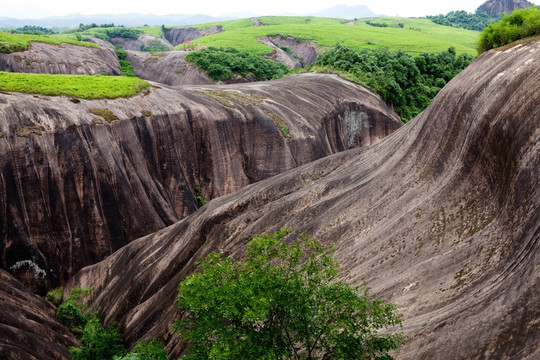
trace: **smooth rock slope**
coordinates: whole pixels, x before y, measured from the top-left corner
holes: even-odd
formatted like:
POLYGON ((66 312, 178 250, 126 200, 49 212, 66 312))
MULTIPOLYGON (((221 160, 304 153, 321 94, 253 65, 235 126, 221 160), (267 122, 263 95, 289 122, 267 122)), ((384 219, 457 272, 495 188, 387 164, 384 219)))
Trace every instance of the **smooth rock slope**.
POLYGON ((540 42, 501 51, 486 52, 446 86, 427 109, 414 120, 375 146, 347 151, 327 157, 213 200, 193 214, 170 227, 132 242, 103 261, 80 271, 68 285, 91 286, 97 295, 93 306, 101 308, 107 322, 118 320, 128 345, 154 336, 166 342, 175 357, 180 355, 185 347, 178 335, 171 335, 171 325, 180 315, 175 303, 177 287, 186 274, 196 270, 194 260, 218 248, 237 256, 252 236, 285 226, 315 235, 323 241, 336 243, 342 278, 357 285, 367 280, 375 296, 395 302, 404 314, 404 331, 410 338, 396 355, 398 359, 537 359, 540 355, 540 107, 540 42))
POLYGON ((196 210, 200 199, 209 200, 235 191, 247 185, 339 151, 375 143, 402 125, 397 115, 377 96, 362 87, 329 75, 306 74, 276 81, 241 85, 172 88, 155 85, 149 94, 119 100, 81 100, 64 97, 44 97, 21 94, 0 94, 0 254, 0 265, 40 294, 63 283, 83 266, 96 263, 133 240, 172 224, 196 210), (34 275, 35 268, 45 271, 46 277, 37 279, 34 275))

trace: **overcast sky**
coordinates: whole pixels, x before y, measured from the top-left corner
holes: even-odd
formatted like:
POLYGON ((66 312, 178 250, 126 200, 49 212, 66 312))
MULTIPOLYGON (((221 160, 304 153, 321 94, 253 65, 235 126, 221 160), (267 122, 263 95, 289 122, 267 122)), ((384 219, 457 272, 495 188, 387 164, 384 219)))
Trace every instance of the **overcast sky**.
POLYGON ((204 14, 214 16, 236 13, 253 13, 257 15, 268 15, 286 13, 309 14, 340 4, 351 5, 365 5, 376 13, 394 16, 398 15, 407 17, 443 14, 453 10, 464 10, 472 12, 486 0, 460 0, 448 1, 426 0, 305 0, 272 0, 268 1, 246 0, 206 0, 192 1, 170 0, 139 1, 135 0, 89 0, 84 1, 72 0, 0 0, 0 17, 39 18, 57 15, 65 15, 77 13, 84 14, 106 14, 135 13, 163 15, 168 14, 204 14))

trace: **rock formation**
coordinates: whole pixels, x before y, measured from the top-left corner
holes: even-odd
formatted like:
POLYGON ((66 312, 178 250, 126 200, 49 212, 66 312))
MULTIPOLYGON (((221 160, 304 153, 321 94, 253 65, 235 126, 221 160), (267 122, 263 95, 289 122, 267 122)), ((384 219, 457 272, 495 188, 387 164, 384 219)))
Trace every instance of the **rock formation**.
POLYGON ((141 46, 151 47, 157 44, 162 47, 168 49, 167 51, 173 50, 174 48, 168 41, 158 38, 148 34, 141 34, 137 40, 122 38, 119 37, 111 38, 110 41, 113 45, 122 45, 124 50, 136 51, 140 51, 141 46))
POLYGON ((492 17, 496 17, 504 13, 510 14, 512 12, 516 9, 522 9, 527 8, 533 5, 533 4, 526 0, 488 0, 478 7, 477 11, 484 12, 492 17))
POLYGON ((410 338, 397 354, 397 359, 461 359, 465 358, 534 359, 540 357, 540 146, 540 42, 517 46, 503 52, 491 51, 483 54, 445 87, 423 113, 375 146, 347 151, 324 158, 218 198, 183 220, 154 234, 136 240, 98 264, 85 268, 74 277, 68 286, 91 286, 97 295, 93 306, 101 308, 107 322, 118 320, 128 345, 154 336, 165 342, 174 356, 180 356, 184 347, 178 335, 171 335, 171 324, 180 314, 175 303, 177 287, 185 275, 195 270, 195 259, 217 249, 237 257, 251 237, 267 230, 273 231, 283 226, 315 235, 325 243, 336 242, 342 278, 357 286, 366 280, 376 296, 396 303, 404 315, 404 331, 410 338))
POLYGON ((13 72, 33 73, 91 75, 106 73, 112 75, 121 75, 118 59, 113 49, 105 48, 98 49, 68 44, 57 45, 35 42, 31 42, 29 46, 28 50, 9 54, 0 54, 0 71, 13 72))
POLYGON ((182 85, 204 85, 213 84, 212 80, 194 64, 186 61, 186 51, 177 51, 167 52, 160 54, 154 54, 147 52, 128 51, 127 56, 127 60, 133 65, 135 76, 139 77, 143 79, 173 86, 182 85))
POLYGON ((277 36, 273 37, 258 38, 259 42, 263 43, 273 49, 272 55, 266 57, 285 64, 290 69, 308 66, 314 63, 317 57, 317 49, 311 42, 299 41, 291 37, 286 37, 277 36))
POLYGON ((233 192, 245 186, 339 151, 375 143, 402 125, 397 115, 377 96, 362 87, 329 75, 306 74, 270 82, 236 85, 173 88, 154 86, 149 94, 119 100, 81 100, 64 97, 44 97, 13 93, 0 95, 0 264, 39 294, 64 282, 83 266, 96 263, 133 240, 171 225, 197 209, 199 196, 207 200, 233 192), (33 277, 36 267, 46 272, 44 280, 33 277))
POLYGON ((60 324, 56 318, 56 309, 51 303, 28 291, 25 286, 3 270, 0 270, 0 318, 0 352, 2 359, 17 360, 54 360, 70 358, 68 348, 72 346, 77 346, 77 340, 65 327, 60 324))
POLYGON ((200 29, 192 27, 181 27, 167 28, 163 29, 163 33, 165 37, 169 42, 175 46, 179 45, 189 40, 194 40, 200 38, 204 36, 216 34, 222 32, 223 30, 222 26, 212 26, 214 27, 204 28, 200 29))

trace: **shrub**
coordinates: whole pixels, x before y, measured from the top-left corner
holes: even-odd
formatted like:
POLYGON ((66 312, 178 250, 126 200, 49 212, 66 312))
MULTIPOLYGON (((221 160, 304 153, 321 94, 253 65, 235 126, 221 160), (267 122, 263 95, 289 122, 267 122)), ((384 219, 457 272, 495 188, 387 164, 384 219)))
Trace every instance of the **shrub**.
POLYGON ((540 35, 540 9, 535 6, 525 9, 520 9, 513 11, 510 15, 506 14, 499 22, 490 25, 481 33, 477 49, 479 54, 491 49, 506 45, 520 39, 536 35, 540 35))
POLYGON ((72 333, 79 337, 83 334, 83 331, 88 322, 95 314, 89 310, 85 303, 92 294, 92 289, 88 288, 84 288, 74 287, 70 292, 66 300, 57 308, 57 317, 61 323, 67 327, 72 333))
POLYGON ((107 360, 112 359, 116 356, 122 356, 125 352, 122 342, 122 338, 115 327, 108 327, 104 328, 101 324, 99 319, 97 316, 89 319, 84 329, 79 342, 82 348, 70 347, 70 353, 73 360, 96 360, 94 359, 107 360))
POLYGON ((318 240, 302 234, 297 240, 287 239, 290 230, 283 229, 274 233, 261 234, 248 243, 244 256, 245 261, 236 261, 231 257, 222 257, 222 252, 213 252, 198 261, 201 271, 187 276, 180 284, 177 303, 188 315, 175 323, 175 329, 191 344, 184 359, 280 359, 286 358, 305 359, 393 359, 387 352, 395 349, 405 340, 400 333, 380 333, 380 329, 401 324, 401 317, 393 304, 371 298, 367 287, 353 287, 337 279, 338 265, 333 258, 334 246, 325 247, 318 240))
POLYGON ((150 342, 140 341, 134 348, 131 352, 126 355, 122 357, 116 356, 113 360, 168 360, 169 356, 168 352, 164 349, 164 345, 156 339, 152 339, 150 342))
POLYGON ((264 59, 259 56, 231 48, 215 48, 212 47, 199 51, 190 52, 185 58, 194 63, 201 69, 207 72, 212 79, 218 81, 225 81, 231 78, 235 75, 246 76, 250 74, 257 80, 268 80, 284 76, 288 71, 285 65, 268 59, 264 59))

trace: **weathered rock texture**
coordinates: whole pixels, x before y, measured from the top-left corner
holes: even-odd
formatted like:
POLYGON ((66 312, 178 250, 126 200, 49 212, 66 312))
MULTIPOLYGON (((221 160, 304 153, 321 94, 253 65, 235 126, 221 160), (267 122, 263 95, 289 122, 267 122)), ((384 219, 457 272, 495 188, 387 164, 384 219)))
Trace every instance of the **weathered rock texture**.
POLYGON ((290 69, 307 66, 313 64, 317 57, 317 49, 311 42, 299 41, 291 37, 286 37, 277 36, 273 37, 259 38, 259 42, 263 43, 273 49, 273 53, 270 55, 265 57, 284 63, 290 69))
POLYGON ((140 52, 128 51, 127 60, 133 65, 135 76, 139 77, 146 80, 153 81, 172 86, 183 85, 202 85, 213 84, 212 80, 194 64, 186 61, 186 56, 187 52, 183 51, 176 51, 159 54, 152 54, 148 52, 140 52))
POLYGON ((0 270, 0 353, 2 359, 17 360, 47 360, 70 359, 68 347, 78 345, 74 336, 56 320, 56 309, 51 303, 32 293, 21 283, 4 270, 0 270))
POLYGON ((185 42, 185 41, 198 39, 204 36, 216 34, 222 32, 223 30, 222 26, 214 26, 212 27, 200 29, 192 27, 183 27, 167 28, 163 29, 163 33, 165 38, 172 44, 176 46, 185 42))
POLYGON ((122 38, 118 37, 110 39, 110 42, 114 45, 122 45, 123 49, 133 51, 140 51, 141 46, 143 45, 148 47, 152 47, 155 43, 157 43, 164 47, 168 48, 168 50, 173 50, 174 48, 168 41, 158 38, 148 34, 141 34, 137 40, 122 38))
POLYGON ((133 240, 174 223, 197 209, 196 185, 200 184, 202 196, 207 200, 233 192, 245 186, 333 153, 357 146, 371 145, 401 126, 401 122, 379 97, 361 87, 330 75, 305 74, 276 81, 240 85, 174 88, 153 88, 150 94, 116 100, 76 100, 63 97, 39 97, 21 94, 0 94, 0 204, 0 264, 39 293, 64 282, 83 266, 96 263, 133 240), (46 272, 46 279, 35 280, 28 265, 12 270, 16 262, 31 261, 46 272), (108 112, 109 123, 98 113, 108 112), (286 137, 280 130, 280 126, 289 130, 286 137))
POLYGON ((142 338, 156 337, 166 342, 176 356, 184 349, 178 336, 171 335, 171 324, 180 315, 174 302, 178 284, 189 273, 196 269, 193 261, 211 251, 220 249, 237 257, 250 237, 268 230, 273 231, 283 226, 315 235, 325 243, 336 242, 342 277, 353 285, 368 281, 375 296, 395 302, 404 314, 404 331, 410 338, 397 354, 397 359, 461 359, 466 358, 537 359, 540 355, 540 125, 540 42, 500 52, 491 51, 482 55, 443 89, 428 109, 411 122, 375 146, 343 152, 314 162, 214 200, 192 215, 172 226, 131 243, 102 262, 83 269, 68 285, 91 286, 98 295, 93 305, 101 307, 107 321, 117 320, 129 345, 142 338))
POLYGON ((67 44, 57 45, 35 42, 29 44, 28 50, 9 54, 0 54, 0 71, 14 72, 33 73, 92 75, 98 74, 104 72, 111 75, 121 75, 118 59, 113 50, 108 48, 103 48, 99 49, 67 44))
POLYGON ((504 13, 509 13, 513 12, 516 8, 521 9, 527 8, 534 5, 528 1, 524 0, 489 0, 479 6, 477 10, 479 11, 488 13, 492 17, 496 17, 504 13))

